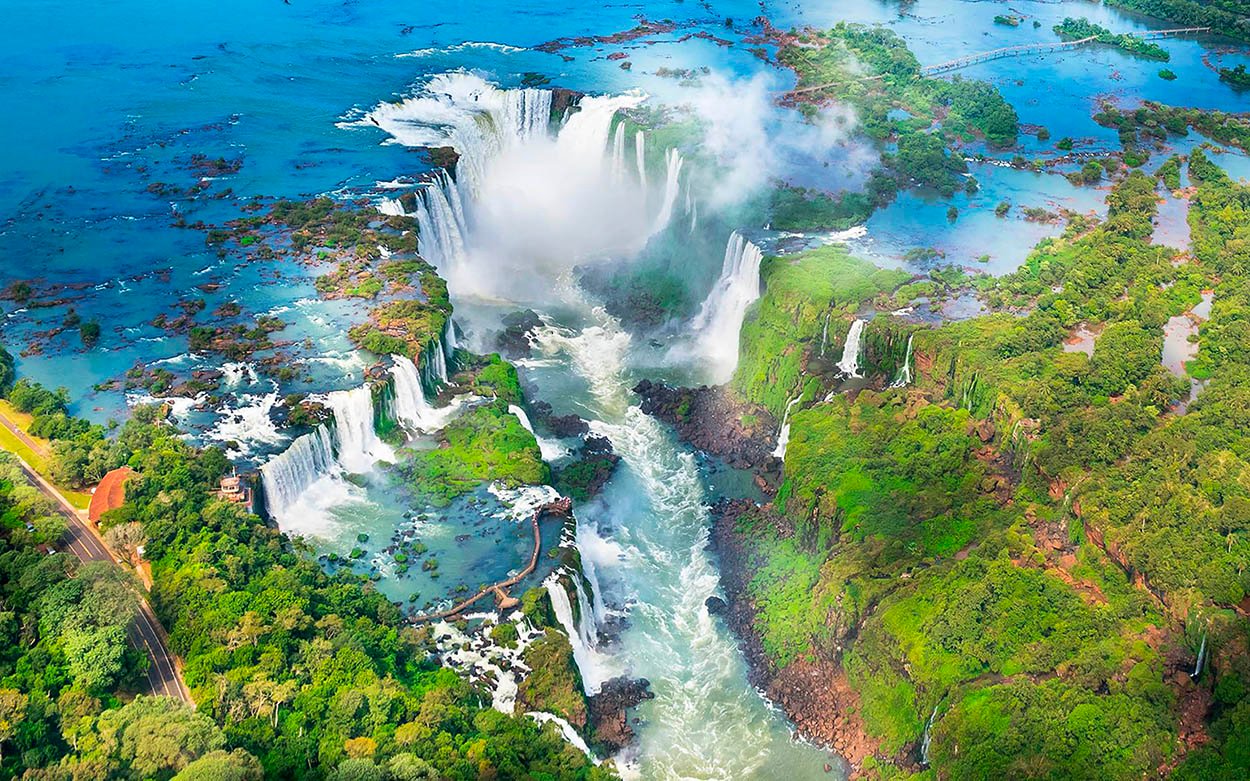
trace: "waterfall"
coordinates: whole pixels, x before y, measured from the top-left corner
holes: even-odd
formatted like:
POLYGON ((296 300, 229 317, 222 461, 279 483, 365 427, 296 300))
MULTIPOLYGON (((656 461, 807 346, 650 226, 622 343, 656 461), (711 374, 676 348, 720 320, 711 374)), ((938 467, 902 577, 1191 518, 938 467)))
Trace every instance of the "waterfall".
POLYGON ((679 194, 679 187, 680 175, 684 160, 678 150, 670 148, 666 153, 666 175, 664 195, 660 210, 657 214, 652 226, 652 234, 658 233, 666 228, 671 220, 674 207, 679 194))
POLYGON ((421 255, 439 270, 448 273, 459 265, 465 258, 465 237, 467 230, 463 202, 457 184, 444 169, 435 175, 435 180, 427 184, 419 191, 416 215, 419 231, 419 247, 421 255))
POLYGON ((828 333, 829 322, 833 311, 829 311, 826 315, 824 322, 819 353, 820 357, 824 355, 826 350, 828 333))
POLYGON ((420 356, 421 365, 420 374, 426 390, 435 393, 442 386, 447 384, 449 379, 447 353, 441 338, 429 344, 424 348, 420 356))
POLYGON ((407 356, 391 355, 393 364, 389 370, 394 379, 394 410, 396 421, 407 429, 429 431, 433 422, 431 414, 433 409, 426 400, 420 376, 415 364, 407 356))
POLYGON ((1191 678, 1195 680, 1200 677, 1205 662, 1207 639, 1207 634, 1204 630, 1193 672, 1191 674, 1191 678))
POLYGON ((401 202, 397 199, 383 198, 379 203, 377 208, 380 214, 387 216, 400 216, 398 217, 408 216, 401 202))
POLYGON ((798 395, 788 402, 783 414, 783 418, 778 437, 778 443, 772 455, 777 458, 784 460, 785 455, 790 435, 790 429, 789 416, 791 408, 800 401, 802 394, 798 395))
POLYGON ((740 329, 747 309, 760 295, 760 266, 763 256, 760 248, 735 231, 729 237, 723 259, 721 275, 693 320, 692 329, 698 336, 700 352, 717 367, 716 383, 726 382, 737 367, 740 329))
POLYGON ((457 328, 453 320, 450 317, 445 324, 442 335, 442 343, 445 356, 449 366, 454 367, 455 361, 455 352, 459 347, 459 340, 457 334, 457 328))
POLYGON ((354 389, 330 393, 327 397, 327 403, 334 413, 339 465, 349 472, 360 473, 368 472, 378 460, 394 460, 393 450, 378 438, 375 428, 372 390, 367 384, 354 389))
POLYGON ((549 90, 534 88, 526 88, 501 91, 505 102, 501 110, 491 111, 491 117, 496 123, 496 131, 504 143, 525 141, 546 136, 550 129, 553 93, 549 90))
POLYGON ((311 432, 295 439, 285 451, 273 457, 260 468, 267 511, 271 517, 278 518, 299 499, 300 495, 318 479, 334 470, 335 462, 331 433, 326 425, 319 425, 311 432))
POLYGON ((591 751, 587 744, 572 726, 563 718, 546 712, 530 711, 526 715, 541 723, 552 723, 556 724, 565 740, 576 748, 583 752, 595 765, 599 765, 600 761, 591 751))
MULTIPOLYGON (((584 692, 588 695, 594 694, 600 689, 603 682, 599 666, 599 655, 595 650, 592 633, 586 634, 586 622, 583 617, 580 628, 575 622, 568 594, 561 582, 560 573, 556 571, 544 581, 555 616, 568 638, 583 681, 584 692)), ((567 575, 576 582, 580 578, 575 572, 567 575)), ((590 622, 593 627, 593 616, 590 622)), ((579 604, 582 599, 579 594, 579 604)))
POLYGON ((841 359, 836 365, 846 378, 858 378, 862 376, 859 372, 858 364, 862 334, 866 324, 864 320, 856 319, 852 324, 849 330, 841 359))
POLYGON ((557 460, 565 455, 567 451, 557 442, 538 436, 526 412, 519 406, 510 404, 507 410, 517 418, 523 427, 533 435, 540 449, 543 461, 549 462, 557 460))
POLYGON ((575 542, 580 555, 583 572, 591 588, 591 598, 595 622, 600 623, 606 619, 607 609, 603 596, 603 587, 598 575, 596 558, 600 556, 613 556, 619 560, 621 549, 614 543, 604 539, 590 523, 584 523, 579 520, 576 527, 575 542))
POLYGON ((904 361, 902 366, 894 381, 890 385, 891 388, 900 388, 911 384, 912 380, 911 362, 912 360, 912 349, 914 333, 909 335, 906 348, 904 361))
POLYGON ((645 157, 645 136, 643 130, 637 130, 635 137, 635 159, 639 183, 645 196, 647 185, 647 181, 645 157))
POLYGON ((579 632, 582 636, 584 642, 592 649, 598 647, 598 630, 592 604, 586 594, 581 577, 573 576, 573 580, 578 603, 579 617, 579 632))
POLYGON ((924 732, 921 747, 921 762, 924 766, 928 766, 930 762, 931 732, 938 710, 940 703, 935 705, 933 710, 928 720, 924 732))
POLYGON ((619 122, 616 127, 613 138, 612 150, 612 180, 614 185, 619 185, 625 181, 625 122, 619 122))

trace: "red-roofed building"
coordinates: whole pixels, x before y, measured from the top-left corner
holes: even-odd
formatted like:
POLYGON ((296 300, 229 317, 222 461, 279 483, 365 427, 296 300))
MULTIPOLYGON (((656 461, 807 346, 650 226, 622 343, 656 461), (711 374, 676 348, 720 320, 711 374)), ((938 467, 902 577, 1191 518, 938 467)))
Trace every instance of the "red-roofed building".
POLYGON ((89 521, 97 525, 103 513, 120 507, 125 501, 124 483, 136 472, 124 466, 108 472, 96 487, 92 495, 88 510, 89 521))

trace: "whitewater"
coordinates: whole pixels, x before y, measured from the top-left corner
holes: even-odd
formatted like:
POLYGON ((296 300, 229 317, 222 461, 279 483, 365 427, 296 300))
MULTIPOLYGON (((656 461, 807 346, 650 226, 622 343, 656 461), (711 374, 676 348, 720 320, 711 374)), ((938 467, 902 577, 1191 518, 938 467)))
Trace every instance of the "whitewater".
MULTIPOLYGON (((417 193, 422 254, 447 276, 454 301, 488 301, 497 308, 542 300, 559 308, 533 338, 537 356, 520 368, 537 398, 565 403, 589 420, 592 433, 609 438, 623 463, 599 500, 578 508, 576 541, 593 595, 574 576, 572 595, 554 577, 545 582, 555 614, 568 635, 588 694, 619 673, 649 679, 655 698, 640 706, 639 743, 617 760, 629 776, 660 779, 773 777, 790 772, 808 778, 820 772, 829 755, 793 739, 790 726, 751 685, 734 636, 706 610, 705 601, 719 592, 719 575, 708 549, 710 501, 696 457, 636 405, 629 389, 637 378, 637 344, 616 320, 586 300, 569 281, 573 266, 591 259, 633 257, 652 238, 678 225, 685 232, 695 226, 698 198, 677 198, 689 172, 678 149, 648 150, 645 130, 627 127, 622 115, 646 100, 639 94, 582 97, 578 110, 544 124, 543 111, 550 111, 550 93, 543 90, 501 90, 469 73, 437 76, 404 101, 379 105, 367 119, 388 133, 388 142, 414 146, 453 145, 461 155, 457 176, 435 175, 417 193), (625 617, 619 637, 603 639, 605 618, 625 617), (577 599, 579 620, 573 620, 572 597, 577 599)), ((721 276, 692 326, 693 345, 723 377, 736 360, 736 335, 747 307, 759 296, 760 248, 733 232, 726 246, 721 276)), ((533 427, 521 408, 511 410, 528 429, 533 427)), ((556 455, 551 443, 544 442, 544 456, 556 455)))

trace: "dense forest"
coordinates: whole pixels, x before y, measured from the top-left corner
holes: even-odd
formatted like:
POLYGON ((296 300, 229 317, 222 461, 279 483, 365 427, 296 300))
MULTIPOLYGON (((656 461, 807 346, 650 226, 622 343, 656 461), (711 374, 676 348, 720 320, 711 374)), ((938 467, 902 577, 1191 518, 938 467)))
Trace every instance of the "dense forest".
MULTIPOLYGON (((1151 242, 1158 178, 1139 171, 1121 172, 1102 223, 1075 220, 1061 239, 1043 241, 1015 274, 974 283, 993 311, 983 317, 918 329, 881 314, 869 323, 865 357, 883 384, 895 377, 900 345, 913 336, 916 376, 909 387, 827 395, 839 383, 819 354, 840 349, 849 316, 874 300, 880 311, 909 298, 911 287, 831 249, 764 264, 766 293, 746 321, 735 388, 778 416, 797 394, 783 482, 773 503, 730 519, 746 551, 752 627, 777 678, 813 663, 848 683, 855 696, 838 704, 856 711, 874 750, 863 758, 863 772, 889 779, 908 772, 947 778, 1026 777, 1138 778, 1169 771, 1177 778, 1243 778, 1250 770, 1246 596, 1250 591, 1250 517, 1245 511, 1247 376, 1244 234, 1250 188, 1232 183, 1199 148, 1188 159, 1188 174, 1199 184, 1189 203, 1194 258, 1151 242), (1160 365, 1164 323, 1197 305, 1205 288, 1216 302, 1184 379, 1160 365), (1064 345, 1080 325, 1098 334, 1089 352, 1064 345), (1203 383, 1196 401, 1184 406, 1192 382, 1203 383)), ((1175 178, 1170 159, 1158 176, 1175 178)))
MULTIPOLYGON (((141 475, 127 484, 127 502, 104 519, 106 534, 121 529, 130 545, 142 545, 155 582, 151 597, 175 650, 185 661, 185 679, 198 705, 194 711, 171 699, 135 696, 148 658, 127 645, 124 628, 133 614, 138 585, 119 568, 102 563, 81 564, 67 553, 42 553, 66 529, 47 499, 28 486, 11 458, 0 463, 4 542, 0 557, 1 629, 7 642, 0 663, 0 758, 6 775, 42 779, 129 777, 195 779, 282 777, 353 779, 484 778, 605 778, 552 728, 492 711, 462 679, 433 660, 427 631, 403 626, 398 609, 354 574, 327 575, 310 555, 273 528, 209 491, 230 466, 219 450, 193 448, 151 407, 140 409, 108 439, 94 426, 76 440, 94 454, 91 469, 129 465, 141 475)), ((13 400, 35 393, 34 385, 20 383, 8 393, 13 400)))

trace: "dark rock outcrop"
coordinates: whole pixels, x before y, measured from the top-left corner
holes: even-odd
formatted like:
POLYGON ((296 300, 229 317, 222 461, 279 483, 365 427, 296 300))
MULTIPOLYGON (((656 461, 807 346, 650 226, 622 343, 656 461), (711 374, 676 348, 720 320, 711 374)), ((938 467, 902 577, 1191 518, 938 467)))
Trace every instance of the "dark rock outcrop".
POLYGON ((554 415, 552 406, 548 403, 543 401, 530 402, 529 409, 532 418, 541 424, 557 438, 568 438, 576 436, 583 436, 589 432, 589 424, 579 416, 572 414, 561 416, 554 415))
POLYGON ((593 743, 615 753, 633 742, 636 736, 629 722, 628 711, 643 701, 654 697, 647 679, 632 679, 622 676, 605 681, 599 693, 589 698, 589 734, 593 743))
POLYGON ((738 400, 724 387, 675 388, 643 379, 632 390, 641 397, 643 411, 671 425, 681 439, 694 447, 721 459, 732 467, 753 470, 763 479, 762 489, 779 484, 780 464, 772 455, 777 425, 767 409, 738 400))
POLYGON ((532 332, 543 325, 542 321, 536 312, 527 309, 506 315, 502 321, 505 329, 496 336, 496 346, 503 355, 509 359, 530 357, 532 349, 530 340, 532 332))

